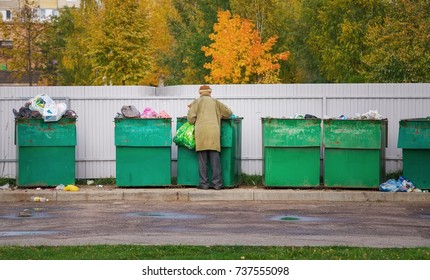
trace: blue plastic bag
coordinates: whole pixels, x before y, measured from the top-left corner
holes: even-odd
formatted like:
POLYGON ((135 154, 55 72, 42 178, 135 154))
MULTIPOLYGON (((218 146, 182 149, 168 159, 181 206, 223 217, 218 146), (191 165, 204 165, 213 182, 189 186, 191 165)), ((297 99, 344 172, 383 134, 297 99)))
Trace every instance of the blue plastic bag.
POLYGON ((383 183, 379 186, 379 190, 383 192, 397 192, 399 189, 401 185, 402 184, 399 184, 398 180, 393 179, 389 179, 389 180, 383 183))

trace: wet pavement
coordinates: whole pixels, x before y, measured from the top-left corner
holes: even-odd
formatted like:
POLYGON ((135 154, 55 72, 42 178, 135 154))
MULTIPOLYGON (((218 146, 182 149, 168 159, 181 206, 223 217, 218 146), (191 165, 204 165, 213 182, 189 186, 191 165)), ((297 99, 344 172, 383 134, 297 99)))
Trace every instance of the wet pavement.
POLYGON ((0 245, 76 245, 99 244, 134 244, 151 245, 170 244, 199 245, 325 246, 407 247, 430 247, 430 203, 426 201, 263 201, 202 201, 124 200, 114 200, 86 201, 52 201, 43 203, 26 201, 0 202, 0 245))

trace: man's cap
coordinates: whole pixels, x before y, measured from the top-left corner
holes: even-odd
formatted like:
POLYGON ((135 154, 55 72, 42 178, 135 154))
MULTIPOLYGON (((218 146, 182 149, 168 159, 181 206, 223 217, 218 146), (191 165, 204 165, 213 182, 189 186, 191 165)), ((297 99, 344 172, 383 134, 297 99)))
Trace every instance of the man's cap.
POLYGON ((202 85, 201 87, 200 85, 199 92, 200 94, 205 93, 211 93, 212 91, 212 89, 207 85, 202 85))

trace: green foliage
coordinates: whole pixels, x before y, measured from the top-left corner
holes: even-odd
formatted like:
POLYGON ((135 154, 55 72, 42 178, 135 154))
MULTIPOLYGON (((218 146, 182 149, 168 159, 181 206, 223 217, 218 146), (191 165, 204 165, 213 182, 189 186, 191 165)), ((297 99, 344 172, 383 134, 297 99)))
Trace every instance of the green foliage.
POLYGON ((368 82, 382 82, 386 83, 401 82, 430 82, 430 22, 429 18, 430 10, 430 1, 397 0, 387 5, 387 14, 381 21, 371 26, 365 38, 365 44, 370 51, 361 58, 364 64, 362 72, 368 82))
POLYGON ((320 7, 313 21, 309 36, 309 45, 317 61, 320 72, 329 82, 356 82, 364 79, 360 76, 359 70, 361 66, 361 55, 365 51, 364 40, 369 25, 378 20, 384 13, 384 7, 381 0, 363 0, 359 1, 351 0, 332 0, 319 2, 320 7))
MULTIPOLYGON (((230 11, 232 15, 251 21, 256 27, 262 42, 274 37, 278 38, 270 52, 274 54, 289 51, 288 60, 279 61, 279 81, 283 83, 348 82, 430 82, 430 23, 428 16, 430 9, 430 1, 395 0, 391 1, 381 0, 270 0, 266 1, 224 0, 209 1, 205 0, 123 0, 82 0, 80 8, 66 8, 60 11, 60 17, 40 23, 30 8, 27 18, 22 14, 14 17, 12 23, 0 23, 2 38, 13 39, 14 49, 4 49, 0 63, 20 76, 33 74, 42 71, 43 83, 49 85, 157 85, 159 81, 165 79, 165 84, 202 84, 211 71, 203 66, 213 62, 212 56, 206 56, 201 47, 211 45, 210 36, 214 31, 218 11, 230 11)), ((34 0, 26 0, 30 5, 34 0)))
POLYGON ((6 246, 0 247, 0 260, 36 260, 244 260, 356 260, 430 260, 430 248, 377 248, 355 247, 285 247, 263 246, 197 246, 175 245, 151 246, 129 245, 96 245, 92 246, 57 246, 53 247, 45 246, 6 246))

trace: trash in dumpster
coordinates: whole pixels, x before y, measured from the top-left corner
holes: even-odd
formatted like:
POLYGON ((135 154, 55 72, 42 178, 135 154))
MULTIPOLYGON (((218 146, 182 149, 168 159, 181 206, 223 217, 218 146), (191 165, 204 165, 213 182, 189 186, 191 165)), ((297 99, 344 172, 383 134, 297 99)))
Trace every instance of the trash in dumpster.
POLYGON ((355 117, 348 117, 347 115, 343 114, 337 117, 330 117, 326 116, 323 118, 327 119, 331 119, 348 120, 381 120, 385 118, 376 110, 371 110, 367 112, 362 114, 357 113, 356 112, 355 117))
POLYGON ((76 192, 80 190, 80 188, 74 185, 67 185, 64 189, 64 191, 67 191, 76 192))
POLYGON ((157 118, 171 118, 169 114, 163 110, 157 115, 157 118))
POLYGON ((150 107, 146 107, 140 116, 142 117, 140 118, 156 118, 157 116, 157 112, 151 108, 150 107))
POLYGON ((183 146, 189 149, 195 149, 194 125, 190 124, 189 122, 185 122, 181 127, 179 127, 173 139, 173 142, 179 146, 183 146))
POLYGON ((123 105, 121 109, 121 113, 127 118, 140 118, 140 113, 135 106, 131 105, 123 105))
POLYGON ((158 113, 153 109, 150 107, 146 107, 141 114, 138 110, 137 110, 135 106, 131 105, 123 105, 121 109, 121 113, 117 113, 117 115, 115 118, 119 119, 124 118, 171 118, 168 113, 167 113, 163 110, 159 113, 158 113))
MULTIPOLYGON (((311 114, 296 114, 291 117, 289 118, 296 119, 317 119, 317 117, 311 114)), ((284 116, 283 118, 285 118, 284 116)))
POLYGON ((48 95, 44 94, 39 94, 25 103, 18 111, 15 109, 12 110, 16 118, 42 118, 46 122, 55 122, 59 120, 63 117, 74 118, 78 118, 75 112, 71 110, 67 110, 67 105, 64 103, 57 103, 52 100, 48 95))
POLYGON ((399 180, 391 179, 390 179, 383 183, 379 186, 379 190, 383 192, 421 192, 421 190, 416 188, 413 183, 409 180, 401 176, 397 179, 399 180))

